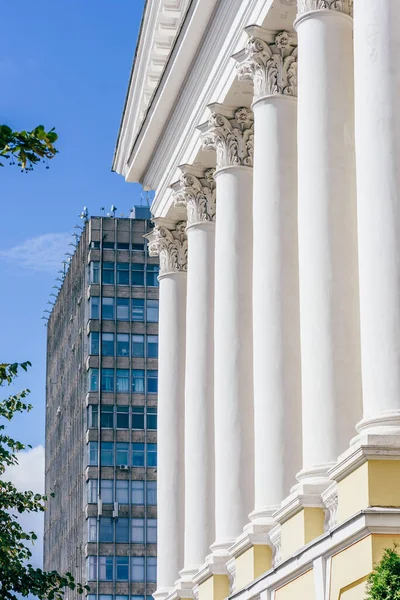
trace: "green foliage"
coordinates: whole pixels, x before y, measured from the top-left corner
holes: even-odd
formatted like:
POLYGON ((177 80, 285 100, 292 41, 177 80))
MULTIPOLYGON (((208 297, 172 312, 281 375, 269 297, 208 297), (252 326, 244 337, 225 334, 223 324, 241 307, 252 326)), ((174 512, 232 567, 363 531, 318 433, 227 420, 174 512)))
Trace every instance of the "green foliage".
MULTIPOLYGON (((28 171, 33 170, 33 166, 42 160, 45 161, 54 157, 57 152, 54 144, 59 137, 52 128, 50 131, 46 132, 43 125, 40 125, 31 131, 13 132, 11 128, 6 125, 0 125, 0 157, 9 160, 11 165, 16 165, 20 166, 22 171, 28 171)), ((0 166, 4 166, 1 161, 0 166)))
MULTIPOLYGON (((26 596, 32 594, 43 600, 62 600, 65 589, 74 589, 81 594, 87 587, 75 582, 73 577, 69 572, 62 576, 55 571, 47 572, 34 567, 29 563, 32 553, 26 544, 34 542, 37 538, 34 532, 25 532, 18 521, 18 514, 44 511, 47 497, 30 491, 19 492, 13 484, 0 479, 0 600, 18 600, 18 595, 26 596)), ((7 467, 18 464, 16 452, 24 450, 27 446, 5 434, 5 426, 4 421, 10 421, 16 413, 21 413, 31 410, 32 406, 26 403, 25 399, 29 393, 27 389, 15 395, 11 395, 0 403, 0 478, 4 473, 7 467)), ((31 363, 27 362, 19 364, 0 364, 0 386, 11 385, 18 374, 18 369, 27 370, 31 363)))
POLYGON ((397 544, 393 549, 385 549, 383 557, 379 564, 375 568, 368 579, 367 588, 367 595, 366 600, 400 600, 400 557, 396 550, 397 544))

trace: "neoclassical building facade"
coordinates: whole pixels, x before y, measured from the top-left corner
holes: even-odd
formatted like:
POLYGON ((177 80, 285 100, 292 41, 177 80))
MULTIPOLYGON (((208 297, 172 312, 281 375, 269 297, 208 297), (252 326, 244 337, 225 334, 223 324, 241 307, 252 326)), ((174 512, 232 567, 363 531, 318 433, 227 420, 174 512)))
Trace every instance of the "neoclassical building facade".
POLYGON ((156 193, 152 208, 155 226, 148 236, 149 253, 160 257, 158 461, 158 547, 157 600, 184 598, 252 600, 363 600, 368 576, 385 549, 400 539, 400 126, 397 93, 400 88, 400 2, 396 0, 150 0, 146 5, 113 166, 129 182, 139 182, 156 193))

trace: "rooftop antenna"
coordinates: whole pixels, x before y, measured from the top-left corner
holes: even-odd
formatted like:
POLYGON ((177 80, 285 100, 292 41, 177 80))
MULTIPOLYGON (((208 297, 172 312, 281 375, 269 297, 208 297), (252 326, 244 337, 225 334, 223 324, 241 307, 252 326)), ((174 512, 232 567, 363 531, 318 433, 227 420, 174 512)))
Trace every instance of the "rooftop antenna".
POLYGON ((74 224, 74 228, 76 229, 80 229, 82 232, 84 228, 81 226, 76 224, 75 226, 74 224))
POLYGON ((146 202, 148 207, 150 206, 149 193, 148 189, 146 192, 146 202))
POLYGON ((85 207, 84 205, 83 210, 78 216, 86 223, 88 219, 89 215, 88 210, 86 206, 85 207))
POLYGON ((110 212, 111 212, 113 217, 115 217, 115 214, 117 210, 117 207, 115 205, 111 205, 110 212))
POLYGON ((40 318, 43 319, 47 321, 49 320, 49 317, 43 316, 40 318))
MULTIPOLYGON (((68 252, 67 253, 66 251, 65 256, 69 256, 67 257, 72 258, 73 256, 74 255, 68 252)), ((69 262, 70 262, 68 258, 67 260, 69 262)))
POLYGON ((51 311, 50 311, 46 309, 43 311, 43 312, 51 314, 51 311))
POLYGON ((80 236, 77 233, 73 232, 72 234, 72 238, 73 237, 76 239, 74 240, 78 240, 80 236))
POLYGON ((100 206, 100 211, 104 212, 103 213, 103 216, 105 216, 105 208, 103 205, 101 208, 100 206))
POLYGON ((54 285, 51 287, 54 289, 60 290, 62 288, 58 287, 60 286, 54 285))
POLYGON ((74 246, 72 247, 77 248, 77 244, 73 243, 74 242, 69 242, 68 245, 70 246, 74 246))

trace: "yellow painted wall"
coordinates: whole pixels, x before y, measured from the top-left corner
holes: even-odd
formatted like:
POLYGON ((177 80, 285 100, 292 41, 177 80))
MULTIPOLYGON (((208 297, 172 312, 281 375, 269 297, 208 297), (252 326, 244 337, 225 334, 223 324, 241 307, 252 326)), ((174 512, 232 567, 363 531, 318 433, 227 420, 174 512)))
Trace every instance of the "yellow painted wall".
POLYGON ((272 565, 272 551, 270 547, 266 545, 256 545, 243 552, 240 556, 236 558, 236 589, 240 589, 270 569, 272 565))
POLYGON ((337 516, 339 524, 351 516, 357 513, 364 508, 368 507, 368 464, 365 463, 357 469, 348 475, 348 476, 338 483, 338 512, 337 516))
POLYGON ((222 600, 226 598, 229 594, 229 581, 228 576, 224 575, 214 575, 199 585, 199 600, 222 600))
POLYGON ((301 576, 293 580, 284 586, 275 591, 275 600, 317 600, 315 594, 315 589, 313 571, 312 569, 301 576))
POLYGON ((372 569, 372 541, 370 535, 360 541, 345 549, 332 557, 331 562, 330 600, 364 600, 364 595, 365 587, 364 583, 372 569))
POLYGON ((400 546, 400 535, 380 534, 373 534, 372 537, 372 562, 374 566, 380 561, 386 548, 393 548, 395 543, 400 546))
POLYGON ((305 508, 281 525, 281 548, 282 558, 285 559, 298 550, 304 545, 308 543, 320 535, 324 532, 324 513, 323 509, 317 508, 305 508))

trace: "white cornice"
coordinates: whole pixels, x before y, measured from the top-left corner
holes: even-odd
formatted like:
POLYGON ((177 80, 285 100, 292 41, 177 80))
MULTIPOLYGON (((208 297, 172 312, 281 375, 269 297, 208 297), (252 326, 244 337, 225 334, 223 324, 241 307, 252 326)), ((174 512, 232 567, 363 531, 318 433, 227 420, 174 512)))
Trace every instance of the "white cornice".
POLYGON ((113 169, 119 173, 124 174, 126 158, 138 133, 156 89, 160 81, 181 25, 190 0, 147 0, 144 11, 138 43, 130 80, 128 92, 113 164, 113 169))

